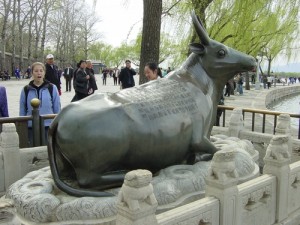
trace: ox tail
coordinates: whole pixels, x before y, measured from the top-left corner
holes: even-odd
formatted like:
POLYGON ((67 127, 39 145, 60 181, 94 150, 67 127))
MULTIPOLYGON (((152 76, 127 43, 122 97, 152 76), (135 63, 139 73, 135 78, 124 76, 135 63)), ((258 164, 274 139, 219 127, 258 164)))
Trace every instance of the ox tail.
POLYGON ((56 142, 56 136, 58 124, 58 117, 53 120, 53 121, 49 129, 48 138, 48 154, 51 171, 54 181, 57 187, 64 192, 70 195, 80 197, 88 196, 91 197, 105 197, 114 196, 113 194, 106 192, 96 191, 84 189, 78 189, 71 186, 67 184, 60 178, 56 162, 56 158, 57 152, 55 152, 59 147, 56 142))

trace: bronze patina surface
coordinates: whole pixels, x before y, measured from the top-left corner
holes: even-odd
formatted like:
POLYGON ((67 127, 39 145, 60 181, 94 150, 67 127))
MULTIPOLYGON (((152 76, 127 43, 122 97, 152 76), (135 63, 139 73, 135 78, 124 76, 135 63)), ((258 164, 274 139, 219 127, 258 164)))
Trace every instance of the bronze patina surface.
POLYGON ((198 17, 193 12, 192 21, 202 43, 194 43, 190 45, 192 53, 178 70, 170 73, 165 78, 149 82, 140 86, 122 90, 113 94, 95 94, 76 103, 72 103, 63 109, 53 122, 49 130, 49 141, 48 148, 51 171, 56 184, 60 189, 72 195, 79 196, 108 196, 111 194, 99 190, 122 185, 126 171, 137 169, 147 169, 154 173, 165 167, 188 162, 192 163, 197 154, 207 153, 214 154, 217 150, 209 140, 211 130, 215 122, 217 105, 226 81, 238 73, 251 70, 256 66, 254 58, 230 48, 216 41, 210 39, 198 17), (64 182, 71 179, 75 179, 81 188, 71 187, 64 182))

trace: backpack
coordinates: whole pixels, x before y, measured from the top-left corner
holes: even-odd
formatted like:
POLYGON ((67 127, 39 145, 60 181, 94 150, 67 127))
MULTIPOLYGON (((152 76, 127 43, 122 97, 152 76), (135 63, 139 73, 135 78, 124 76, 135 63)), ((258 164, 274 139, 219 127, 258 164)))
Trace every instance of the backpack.
MULTIPOLYGON (((25 85, 27 86, 24 86, 25 100, 25 111, 29 110, 28 109, 27 104, 28 95, 29 91, 29 85, 25 85)), ((53 84, 51 83, 50 82, 47 88, 49 92, 51 97, 51 102, 53 98, 53 84)))

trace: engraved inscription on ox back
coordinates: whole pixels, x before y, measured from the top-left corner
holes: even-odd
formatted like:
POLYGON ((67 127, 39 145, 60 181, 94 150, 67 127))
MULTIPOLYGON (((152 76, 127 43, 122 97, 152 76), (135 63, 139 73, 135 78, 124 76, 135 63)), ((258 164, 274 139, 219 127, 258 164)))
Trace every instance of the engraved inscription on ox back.
POLYGON ((143 119, 147 119, 152 120, 172 115, 183 113, 193 114, 199 111, 197 103, 191 92, 179 82, 173 80, 165 79, 162 79, 155 81, 150 85, 142 87, 138 87, 133 89, 129 89, 122 93, 122 98, 126 99, 131 102, 123 107, 129 113, 133 111, 132 106, 134 105, 137 109, 138 113, 142 116, 143 119))

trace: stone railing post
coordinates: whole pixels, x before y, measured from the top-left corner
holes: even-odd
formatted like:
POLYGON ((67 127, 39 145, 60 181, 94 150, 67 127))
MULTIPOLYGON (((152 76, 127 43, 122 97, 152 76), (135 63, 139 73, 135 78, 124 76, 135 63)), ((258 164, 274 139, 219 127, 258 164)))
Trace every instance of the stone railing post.
POLYGON ((124 182, 118 196, 117 210, 116 225, 157 225, 158 223, 155 214, 158 204, 153 192, 153 187, 151 183, 152 177, 152 173, 147 170, 135 170, 127 173, 125 177, 124 182))
POLYGON ((228 131, 229 135, 229 136, 234 137, 239 137, 239 135, 240 131, 244 129, 244 124, 242 110, 241 108, 235 108, 232 113, 230 118, 228 131))
POLYGON ((265 165, 263 169, 263 174, 271 174, 277 177, 277 185, 276 190, 277 194, 276 201, 276 222, 280 222, 288 217, 288 190, 290 171, 291 153, 290 155, 288 144, 289 137, 286 135, 274 135, 267 149, 266 154, 264 158, 265 165))
POLYGON ((1 151, 3 156, 4 170, 4 181, 0 181, 2 183, 4 182, 5 186, 5 190, 7 190, 10 185, 16 181, 21 178, 21 173, 19 143, 19 138, 17 133, 16 130, 15 124, 12 123, 2 124, 2 131, 0 135, 0 153, 1 151))
POLYGON ((237 186, 238 180, 238 174, 235 166, 234 155, 234 150, 220 150, 214 154, 208 174, 206 178, 206 186, 205 193, 207 197, 212 196, 216 197, 220 202, 220 225, 240 225, 236 215, 238 195, 238 190, 237 186))
POLYGON ((290 154, 292 154, 292 146, 291 129, 291 122, 290 115, 288 114, 282 114, 278 116, 278 122, 276 126, 275 131, 276 135, 286 135, 288 138, 288 149, 290 154))

